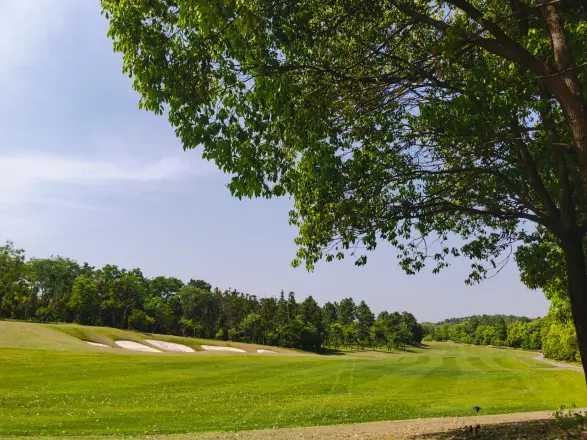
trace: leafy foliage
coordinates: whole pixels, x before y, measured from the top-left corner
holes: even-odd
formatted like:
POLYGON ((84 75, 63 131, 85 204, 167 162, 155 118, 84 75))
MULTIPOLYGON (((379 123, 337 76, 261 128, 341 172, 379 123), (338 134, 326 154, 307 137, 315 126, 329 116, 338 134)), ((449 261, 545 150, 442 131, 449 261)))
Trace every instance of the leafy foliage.
POLYGON ((545 357, 561 361, 576 362, 581 360, 579 352, 578 341, 572 321, 569 317, 561 320, 553 311, 553 307, 546 317, 533 320, 523 317, 496 315, 489 316, 487 315, 448 319, 439 324, 423 323, 422 326, 425 340, 445 341, 450 340, 469 344, 480 345, 502 346, 532 350, 542 350, 545 357))

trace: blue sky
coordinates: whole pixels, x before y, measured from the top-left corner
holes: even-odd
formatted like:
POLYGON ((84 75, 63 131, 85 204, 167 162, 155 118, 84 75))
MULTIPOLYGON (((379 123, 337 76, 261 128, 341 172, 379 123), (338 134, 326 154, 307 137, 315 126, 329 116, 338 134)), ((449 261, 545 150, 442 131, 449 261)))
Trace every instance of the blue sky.
POLYGON ((225 186, 228 179, 210 163, 201 160, 197 151, 184 152, 166 119, 137 109, 138 96, 132 89, 130 79, 121 73, 121 61, 106 36, 107 22, 100 14, 99 2, 82 0, 4 0, 0 1, 0 191, 0 240, 12 239, 31 256, 63 255, 98 266, 110 263, 129 268, 140 267, 147 276, 162 275, 204 279, 221 288, 233 287, 259 295, 277 295, 281 289, 295 291, 300 299, 311 293, 320 303, 352 296, 357 302, 364 299, 377 312, 384 310, 410 310, 419 320, 434 320, 471 314, 507 313, 537 316, 545 314, 549 305, 540 292, 527 290, 521 283, 513 262, 495 278, 471 288, 464 284, 469 262, 460 261, 437 276, 428 271, 409 277, 400 270, 393 250, 385 245, 370 255, 367 267, 357 268, 349 261, 318 264, 315 273, 289 267, 296 248, 292 241, 297 231, 288 225, 289 199, 240 201, 231 197, 225 186))

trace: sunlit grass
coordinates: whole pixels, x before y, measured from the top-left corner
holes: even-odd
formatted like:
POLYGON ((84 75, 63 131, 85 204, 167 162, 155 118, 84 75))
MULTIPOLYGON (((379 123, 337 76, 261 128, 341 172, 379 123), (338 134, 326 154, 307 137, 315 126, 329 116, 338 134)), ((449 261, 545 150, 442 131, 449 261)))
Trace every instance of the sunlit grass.
POLYGON ((92 349, 79 351, 3 348, 0 335, 0 435, 63 435, 173 433, 314 425, 444 416, 471 415, 473 405, 481 406, 483 414, 553 409, 561 404, 587 406, 587 395, 582 373, 554 369, 533 359, 536 354, 438 343, 402 354, 388 354, 384 352, 353 352, 340 356, 304 356, 212 355, 208 353, 176 354, 130 354, 121 350, 92 349))

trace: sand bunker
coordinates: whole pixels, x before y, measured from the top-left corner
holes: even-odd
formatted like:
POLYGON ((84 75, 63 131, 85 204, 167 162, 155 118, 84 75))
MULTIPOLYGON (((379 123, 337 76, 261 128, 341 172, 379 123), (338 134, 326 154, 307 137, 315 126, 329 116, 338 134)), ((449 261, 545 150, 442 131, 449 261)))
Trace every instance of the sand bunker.
POLYGON ((136 342, 131 341, 119 340, 120 341, 115 341, 115 344, 123 348, 130 350, 144 352, 156 352, 161 353, 161 351, 136 342))
POLYGON ((257 353, 278 353, 276 352, 271 350, 263 349, 257 349, 257 353))
POLYGON ((169 342, 164 341, 147 339, 146 341, 150 344, 167 351, 186 352, 195 352, 195 350, 185 345, 169 342))
POLYGON ((93 342, 89 341, 84 341, 88 344, 95 346, 106 348, 110 348, 110 347, 104 344, 100 343, 93 342))
POLYGON ((241 349, 232 347, 221 346, 217 346, 201 345, 201 348, 208 351, 223 351, 236 352, 240 352, 244 353, 246 351, 241 349))

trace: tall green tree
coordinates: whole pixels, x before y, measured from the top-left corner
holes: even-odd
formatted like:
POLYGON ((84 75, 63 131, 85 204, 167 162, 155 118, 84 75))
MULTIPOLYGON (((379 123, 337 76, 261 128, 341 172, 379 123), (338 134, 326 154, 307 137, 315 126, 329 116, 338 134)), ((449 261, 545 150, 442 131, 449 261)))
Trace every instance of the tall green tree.
POLYGON ((318 304, 312 296, 308 296, 299 306, 299 314, 301 318, 305 324, 311 324, 316 330, 321 335, 324 331, 323 317, 322 310, 318 304))
POLYGON ((375 320, 375 317, 368 305, 362 300, 357 309, 357 338, 360 343, 364 348, 366 342, 371 336, 370 330, 375 320))
POLYGON ((67 305, 74 313, 74 321, 82 324, 91 324, 95 325, 100 323, 100 303, 98 287, 93 276, 87 273, 77 277, 73 283, 71 295, 67 305))
POLYGON ((69 321, 69 310, 67 306, 71 296, 74 282, 81 273, 81 268, 77 262, 68 258, 57 256, 49 258, 32 258, 27 261, 28 271, 28 279, 30 282, 30 288, 36 296, 37 300, 37 318, 41 320, 58 321, 69 321))
POLYGON ((4 317, 22 319, 30 319, 35 312, 37 306, 36 297, 31 291, 26 280, 27 274, 27 268, 25 262, 25 255, 24 250, 16 248, 13 242, 8 241, 2 246, 0 246, 0 317, 4 317))
POLYGON ((257 343, 261 342, 262 336, 262 321, 261 316, 255 313, 251 313, 244 318, 239 325, 239 329, 242 334, 244 342, 257 343))
POLYGON ((585 67, 587 60, 587 8, 584 1, 468 0, 311 0, 300 2, 255 1, 194 3, 187 0, 155 0, 140 3, 117 0, 101 0, 115 50, 123 53, 123 71, 133 77, 141 107, 162 114, 165 108, 186 150, 202 146, 204 156, 232 175, 229 188, 236 197, 293 195, 295 206, 290 221, 299 227, 297 263, 312 269, 317 261, 343 258, 350 253, 360 265, 367 257, 356 249, 373 250, 382 239, 397 247, 401 265, 407 273, 416 273, 431 261, 436 272, 460 255, 473 260, 469 282, 477 282, 501 268, 514 243, 524 242, 531 248, 541 240, 537 227, 551 233, 565 256, 568 292, 584 364, 587 368, 587 265, 583 246, 587 232, 587 109, 585 67))
POLYGON ((338 322, 344 326, 345 326, 352 322, 356 319, 356 315, 357 309, 355 302, 352 298, 344 298, 339 302, 337 310, 338 322))
POLYGON ((335 349, 336 349, 345 343, 345 333, 344 328, 341 324, 337 322, 332 322, 329 327, 329 337, 328 341, 329 345, 335 349))

